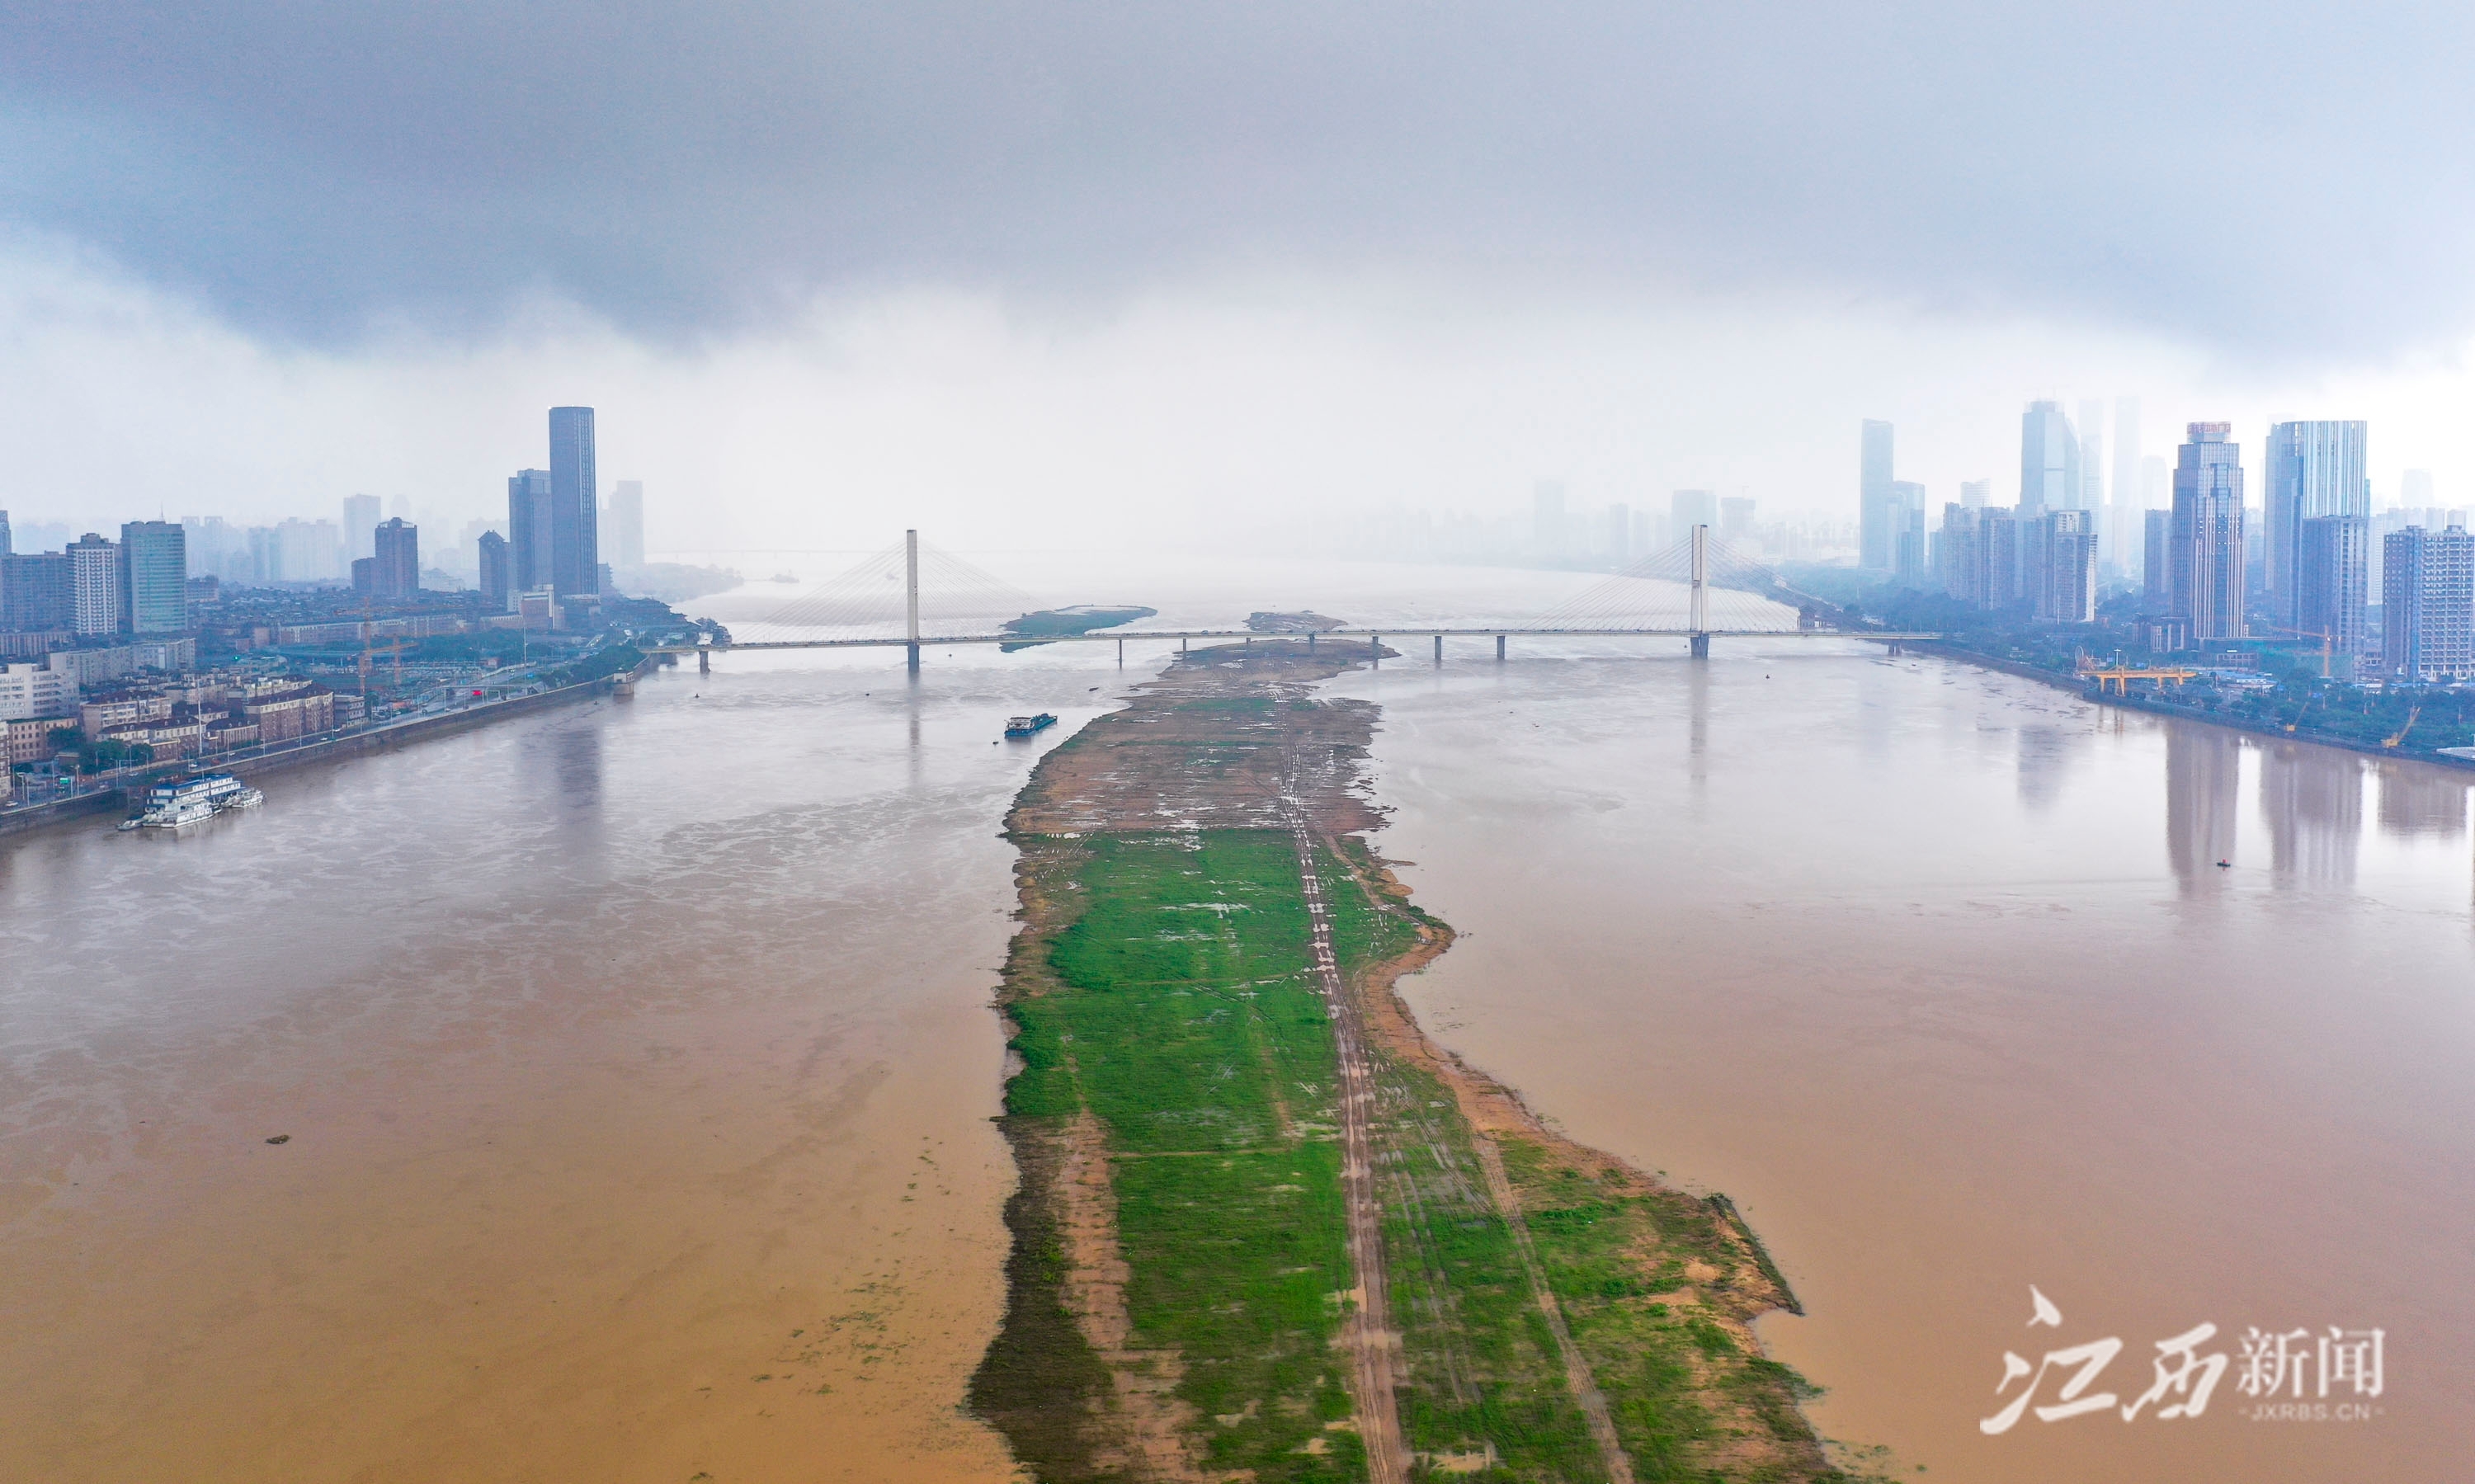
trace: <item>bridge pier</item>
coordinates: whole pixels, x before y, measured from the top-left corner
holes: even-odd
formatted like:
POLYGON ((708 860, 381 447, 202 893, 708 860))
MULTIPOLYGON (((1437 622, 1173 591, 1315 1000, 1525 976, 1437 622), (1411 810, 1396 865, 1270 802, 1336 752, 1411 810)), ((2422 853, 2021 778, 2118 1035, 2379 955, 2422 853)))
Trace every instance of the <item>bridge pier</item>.
POLYGON ((1506 660, 1507 643, 1507 636, 1500 634, 1495 637, 1496 661, 1501 664, 1506 660))
POLYGON ((1694 660, 1707 660, 1709 656, 1709 634, 1705 632, 1696 632, 1689 635, 1690 655, 1694 660))
POLYGON ((709 645, 699 645, 698 650, 698 675, 707 675, 711 674, 710 662, 711 649, 709 645))
POLYGON ((1434 663, 1436 668, 1440 669, 1443 659, 1443 636, 1439 633, 1434 636, 1434 663))
POLYGON ((1382 636, 1380 634, 1371 636, 1370 652, 1371 668, 1380 669, 1383 646, 1382 636))
POLYGON ((1119 639, 1116 643, 1116 658, 1117 668, 1122 669, 1124 666, 1124 639, 1119 639))
POLYGON ((910 673, 917 674, 920 669, 920 645, 917 643, 911 643, 906 645, 907 657, 907 669, 910 673))
POLYGON ((1316 647, 1316 642, 1317 636, 1313 631, 1310 631, 1307 636, 1307 641, 1308 646, 1311 651, 1316 647))

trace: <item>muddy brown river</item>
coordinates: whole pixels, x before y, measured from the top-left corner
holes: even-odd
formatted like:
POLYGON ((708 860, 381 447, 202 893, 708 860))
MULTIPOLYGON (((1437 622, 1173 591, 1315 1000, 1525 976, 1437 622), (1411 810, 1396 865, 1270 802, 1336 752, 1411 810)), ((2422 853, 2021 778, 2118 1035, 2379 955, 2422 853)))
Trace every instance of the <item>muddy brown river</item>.
MULTIPOLYGON (((634 695, 267 781, 268 807, 169 840, 80 826, 0 844, 0 1478, 1003 1480, 1002 1444, 959 1409, 965 1381, 997 1320, 1007 1161, 992 1129, 1004 1051, 989 1001, 1012 913, 1011 851, 993 831, 1037 752, 1149 671, 1139 645, 1122 673, 1105 647, 931 657, 916 689, 879 657, 732 657, 713 678, 668 671, 634 695), (992 744, 1004 715, 1043 707, 1067 722, 1040 743, 992 744)), ((1728 645, 1699 668, 1675 653, 1521 642, 1500 669, 1483 642, 1338 682, 1386 708, 1373 768, 1394 822, 1378 842, 1460 942, 1407 989, 1430 1026, 1577 1137, 1740 1203, 1809 1311, 1763 1322, 1774 1350, 1827 1389, 1816 1421, 1898 1476, 1965 1480, 2445 1477, 2475 1421, 2475 923, 2466 775, 2095 708, 2031 682, 1847 646, 1728 645), (1981 1430, 2023 1387, 2003 1366, 2114 1338, 2120 1350, 2077 1395, 2117 1406, 1981 1430), (2166 1341, 2207 1322, 2227 1363, 2203 1416, 2123 1420, 2166 1341), (2243 1389, 2248 1331, 2288 1339, 2278 1405, 2243 1389), (2377 1399, 2342 1373, 2377 1327, 2385 1368, 2377 1399), (2031 1326, 2033 1283, 2062 1318, 2031 1326)), ((1164 623, 1209 621, 1351 591, 1390 622, 1468 602, 1470 575, 1398 569, 1217 577, 1153 563, 1061 598, 1155 601, 1164 623)), ((1476 588, 1505 612, 1550 604, 1584 579, 1491 572, 1476 588)), ((2047 1364, 2032 1403, 2054 1409, 2076 1365, 2047 1364)))

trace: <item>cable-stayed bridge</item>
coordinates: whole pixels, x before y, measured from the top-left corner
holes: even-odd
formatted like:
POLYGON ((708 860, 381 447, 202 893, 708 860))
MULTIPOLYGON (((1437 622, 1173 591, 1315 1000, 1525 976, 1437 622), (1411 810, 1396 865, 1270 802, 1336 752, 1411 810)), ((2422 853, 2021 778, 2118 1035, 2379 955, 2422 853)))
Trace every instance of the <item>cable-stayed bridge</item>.
POLYGON ((901 647, 917 670, 922 646, 1111 642, 1146 641, 1210 642, 1303 637, 1308 641, 1365 639, 1380 665, 1385 638, 1433 637, 1437 663, 1447 637, 1493 637, 1501 660, 1512 636, 1682 638, 1695 657, 1706 657, 1713 637, 1826 638, 1895 642, 1936 638, 1933 634, 1886 630, 1849 621, 1835 605, 1787 586, 1776 572, 1696 525, 1684 540, 1627 567, 1559 606, 1519 620, 1463 624, 1420 622, 1377 626, 1329 625, 1299 633, 1111 626, 1082 633, 1026 633, 1007 630, 1008 621, 1051 609, 1043 600, 919 540, 916 531, 830 579, 741 624, 751 637, 693 646, 707 667, 714 648, 754 650, 901 647))

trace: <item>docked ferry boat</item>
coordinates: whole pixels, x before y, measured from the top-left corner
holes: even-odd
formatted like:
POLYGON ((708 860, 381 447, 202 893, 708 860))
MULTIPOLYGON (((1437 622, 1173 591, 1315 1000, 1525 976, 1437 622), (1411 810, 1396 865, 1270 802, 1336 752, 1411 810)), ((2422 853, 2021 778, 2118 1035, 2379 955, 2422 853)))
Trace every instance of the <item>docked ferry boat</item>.
POLYGON ((155 786, 148 792, 143 812, 120 823, 119 829, 159 828, 170 829, 198 822, 229 810, 253 807, 264 801, 262 793, 227 773, 198 775, 155 786))
POLYGON ((1058 719, 1053 714, 1043 713, 1028 716, 1017 716, 1010 718, 1006 725, 1005 734, 1008 738, 1029 737, 1056 723, 1058 719))

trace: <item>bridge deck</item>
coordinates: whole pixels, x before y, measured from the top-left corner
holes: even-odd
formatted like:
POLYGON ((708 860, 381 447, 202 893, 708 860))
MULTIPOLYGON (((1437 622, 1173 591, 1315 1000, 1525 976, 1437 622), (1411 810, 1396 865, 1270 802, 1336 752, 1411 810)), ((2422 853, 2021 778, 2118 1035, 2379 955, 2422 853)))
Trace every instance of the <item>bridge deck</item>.
POLYGON ((748 641, 711 645, 671 645, 650 652, 687 653, 708 647, 718 650, 760 650, 867 647, 947 646, 965 645, 1094 643, 1116 641, 1216 641, 1438 637, 1609 637, 1692 639, 1698 633, 1714 638, 1750 639, 1846 639, 1879 642, 1921 641, 1942 638, 1938 633, 1875 630, 1694 630, 1683 628, 1527 628, 1515 626, 1458 627, 1407 624, 1398 626, 1343 628, 1322 631, 1312 636, 1238 630, 1107 630, 1070 635, 1037 635, 989 634, 880 638, 748 641))

